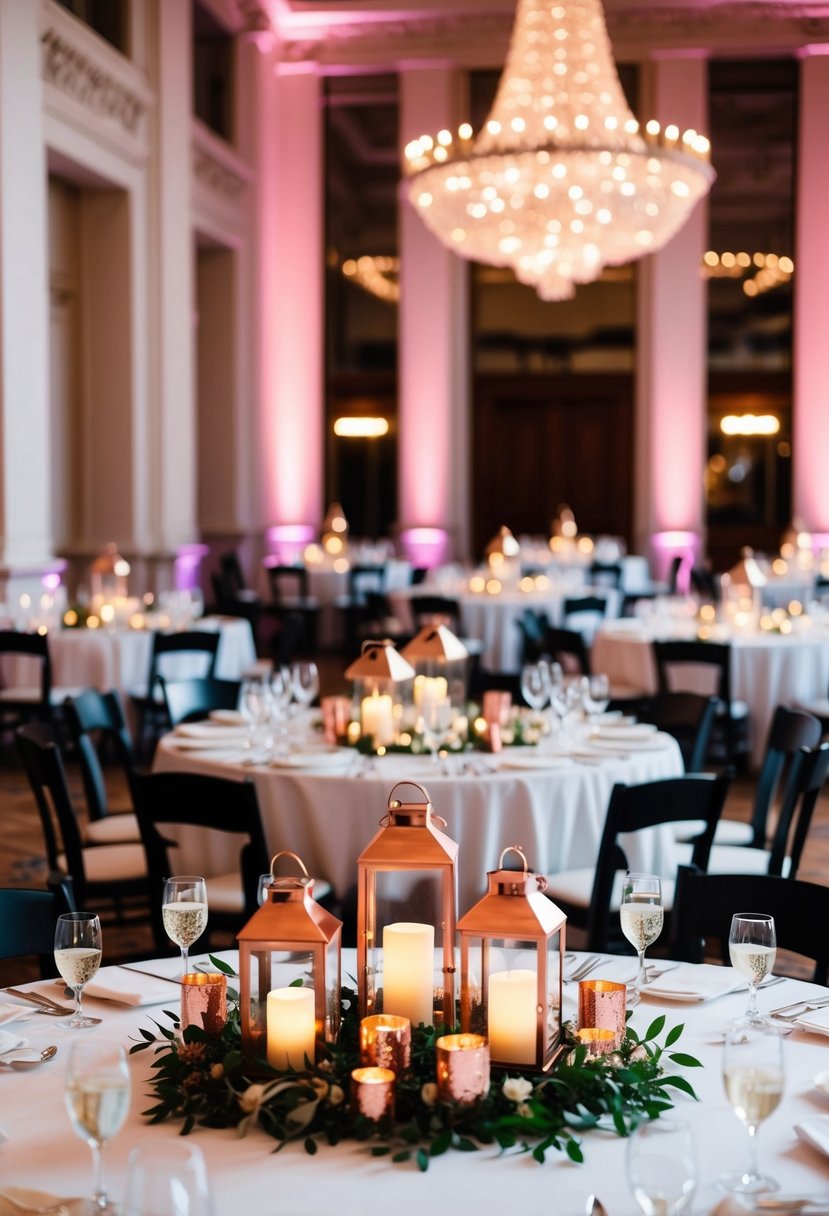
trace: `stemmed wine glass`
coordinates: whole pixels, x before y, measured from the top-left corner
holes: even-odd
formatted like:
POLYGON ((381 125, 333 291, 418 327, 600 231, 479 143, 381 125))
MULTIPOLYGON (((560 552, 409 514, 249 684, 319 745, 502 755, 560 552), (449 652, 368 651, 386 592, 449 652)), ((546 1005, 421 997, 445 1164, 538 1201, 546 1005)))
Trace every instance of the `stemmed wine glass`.
POLYGON ((629 1140, 627 1150, 627 1174, 630 1187, 636 1201, 645 1216, 676 1216, 687 1209, 691 1203, 696 1189, 697 1179, 696 1153, 691 1128, 684 1120, 673 1118, 661 1118, 639 1124, 629 1140))
POLYGON ((631 1008, 635 1007, 641 1000, 641 989, 646 980, 646 970, 644 960, 646 948, 657 940, 662 930, 664 917, 660 879, 656 875, 628 872, 625 877, 620 914, 622 933, 637 951, 639 962, 638 974, 628 988, 627 1005, 631 1008))
POLYGON ((531 709, 539 713, 547 703, 550 695, 550 683, 548 669, 544 666, 537 663, 524 665, 521 672, 520 685, 522 696, 531 709))
POLYGON ((100 965, 102 953, 102 944, 100 920, 97 915, 84 912, 73 912, 60 915, 56 924, 54 954, 56 966, 65 983, 74 989, 75 1008, 71 1018, 60 1024, 71 1029, 84 1029, 99 1024, 100 1019, 84 1016, 82 1008, 82 992, 84 987, 96 974, 100 965))
POLYGON ((440 766, 440 748, 451 726, 452 720, 452 706, 447 698, 446 700, 429 700, 422 704, 420 715, 420 727, 424 742, 431 752, 433 761, 436 768, 440 766))
POLYGON ((747 1127, 749 1142, 749 1164, 742 1172, 727 1175, 720 1180, 720 1186, 740 1196, 749 1196, 778 1188, 777 1182, 761 1173, 758 1164, 756 1146, 756 1133, 759 1126, 778 1106, 782 1098, 784 1082, 783 1039, 772 1024, 759 1021, 737 1023, 726 1036, 723 1060, 723 1078, 728 1099, 736 1114, 747 1127))
POLYGON ((608 676, 604 674, 596 674, 589 677, 584 677, 582 683, 582 695, 583 707, 587 716, 600 715, 606 710, 610 700, 610 685, 608 676))
POLYGON ((131 1151, 128 1164, 126 1195, 122 1216, 143 1216, 146 1212, 156 1216, 213 1216, 214 1210, 203 1152, 196 1146, 177 1140, 165 1140, 137 1146, 131 1151))
POLYGON ((754 1022, 761 1020, 757 1003, 757 987, 772 970, 776 956, 776 935, 774 919, 770 915, 758 913, 741 913, 733 915, 729 939, 729 950, 731 965, 747 979, 749 995, 744 1020, 754 1022))
POLYGON ((205 878, 197 876, 175 876, 165 880, 162 904, 162 917, 165 931, 170 939, 180 947, 184 975, 188 970, 188 949, 201 935, 207 926, 208 912, 205 878))
POLYGON ((246 748, 253 748, 256 741, 258 728, 265 725, 269 720, 271 713, 271 707, 265 685, 261 679, 250 679, 243 682, 240 705, 242 714, 249 727, 249 737, 246 743, 246 748))
POLYGON ((319 693, 320 681, 317 665, 311 661, 302 661, 293 663, 291 670, 291 685, 294 699, 300 706, 307 707, 311 705, 319 693))
POLYGON ((66 1074, 66 1104, 75 1134, 89 1143, 93 1155, 94 1177, 93 1211, 100 1213, 116 1213, 116 1207, 110 1203, 104 1182, 102 1146, 121 1129, 128 1112, 130 1097, 130 1077, 126 1053, 120 1044, 96 1041, 72 1043, 66 1074))

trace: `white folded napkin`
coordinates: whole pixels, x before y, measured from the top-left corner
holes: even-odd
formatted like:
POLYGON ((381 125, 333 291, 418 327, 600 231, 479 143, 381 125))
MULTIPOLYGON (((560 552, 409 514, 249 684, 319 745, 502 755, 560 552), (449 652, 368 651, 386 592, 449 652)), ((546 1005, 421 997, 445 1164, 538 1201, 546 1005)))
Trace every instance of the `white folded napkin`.
POLYGON ((530 753, 524 754, 515 753, 511 754, 502 753, 497 764, 497 769, 528 770, 548 770, 565 768, 573 766, 573 761, 570 757, 563 755, 530 753))
POLYGON ((275 756, 269 762, 270 766, 275 768, 336 769, 346 767, 353 759, 353 754, 350 750, 342 749, 317 749, 319 750, 296 751, 284 756, 275 756))
POLYGON ((799 1028, 824 1035, 829 1035, 829 1008, 806 1011, 795 1020, 795 1025, 799 1028))
POLYGON ((18 1048, 27 1046, 27 1039, 8 1031, 0 1031, 0 1056, 7 1052, 14 1050, 18 1048))
POLYGON ((704 964, 697 965, 684 964, 659 977, 643 988, 643 995, 653 996, 658 999, 697 1002, 713 999, 745 987, 745 979, 730 968, 704 964))
POLYGON ((656 733, 657 729, 655 725, 647 723, 625 724, 608 724, 599 726, 592 736, 597 739, 635 741, 648 738, 656 733))
POLYGON ((197 739, 224 740, 229 739, 236 740, 245 738, 248 732, 247 725, 232 724, 232 725, 217 723, 213 721, 199 721, 179 724, 174 730, 177 737, 197 739))
POLYGON ((801 1121, 793 1126, 798 1137, 827 1156, 829 1156, 829 1116, 816 1116, 801 1121))
POLYGON ((22 1018, 30 1017, 36 1011, 30 1006, 25 1006, 20 1004, 2 1003, 0 1006, 0 1025, 4 1025, 22 1018))
POLYGON ((100 969, 94 979, 87 984, 83 995, 112 1001, 129 1006, 138 1006, 168 1003, 174 1006, 181 1000, 179 986, 173 980, 157 979, 123 967, 110 966, 100 969))
POLYGON ((245 739, 243 735, 197 738, 177 736, 168 736, 166 741, 167 745, 177 750, 211 752, 234 752, 239 753, 244 749, 245 739))
POLYGON ((668 738, 658 733, 636 738, 621 737, 621 731, 611 736, 609 732, 606 736, 591 738, 586 745, 589 750, 594 751, 598 754, 608 752, 621 752, 656 751, 662 750, 670 744, 668 738))

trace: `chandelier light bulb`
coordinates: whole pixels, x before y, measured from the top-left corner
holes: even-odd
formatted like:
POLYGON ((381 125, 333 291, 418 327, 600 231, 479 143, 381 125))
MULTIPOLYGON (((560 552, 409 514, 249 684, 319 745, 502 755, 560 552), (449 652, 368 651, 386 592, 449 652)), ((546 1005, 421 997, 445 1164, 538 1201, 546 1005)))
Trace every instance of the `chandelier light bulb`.
POLYGON ((617 75, 600 0, 574 0, 566 5, 551 5, 549 0, 519 0, 511 44, 491 112, 476 137, 467 123, 446 143, 423 136, 407 145, 405 155, 410 199, 429 229, 444 243, 469 260, 512 268, 519 280, 535 287, 542 299, 570 299, 577 284, 596 280, 605 266, 620 265, 662 248, 681 227, 714 181, 709 141, 697 132, 651 121, 642 130, 628 107, 617 75), (501 225, 505 211, 515 222, 507 237, 501 225), (560 235, 556 243, 548 241, 551 230, 560 235))

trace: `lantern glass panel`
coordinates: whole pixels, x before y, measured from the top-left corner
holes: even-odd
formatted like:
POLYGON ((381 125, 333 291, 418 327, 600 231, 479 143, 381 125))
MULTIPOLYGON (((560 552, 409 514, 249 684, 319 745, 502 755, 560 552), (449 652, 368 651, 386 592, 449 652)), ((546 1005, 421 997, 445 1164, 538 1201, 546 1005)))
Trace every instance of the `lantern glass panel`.
POLYGON ((443 875, 433 870, 408 870, 391 872, 375 871, 369 875, 369 916, 367 926, 367 1012, 397 1013, 410 1017, 413 1023, 443 1021, 444 976, 443 972, 444 958, 443 875))
POLYGON ((466 700, 468 658, 448 660, 440 658, 420 658, 413 661, 416 673, 413 684, 413 697, 415 708, 419 709, 424 700, 449 700, 454 709, 462 711, 466 700))
MULTIPOLYGON (((272 950, 265 944, 260 948, 251 947, 247 963, 249 979, 251 1031, 254 1036, 265 1036, 267 1027, 267 995, 273 990, 299 985, 313 988, 315 984, 314 955, 309 951, 272 950)), ((243 957, 240 951, 240 966, 243 965, 243 957)))
POLYGON ((489 1037, 493 1062, 543 1066, 544 1059, 558 1040, 561 1026, 561 934, 559 930, 543 941, 467 936, 466 985, 463 1018, 463 1029, 489 1037), (547 1011, 542 1023, 543 1042, 538 1041, 540 1000, 547 1011), (539 970, 542 975, 542 987, 547 996, 539 998, 539 970))

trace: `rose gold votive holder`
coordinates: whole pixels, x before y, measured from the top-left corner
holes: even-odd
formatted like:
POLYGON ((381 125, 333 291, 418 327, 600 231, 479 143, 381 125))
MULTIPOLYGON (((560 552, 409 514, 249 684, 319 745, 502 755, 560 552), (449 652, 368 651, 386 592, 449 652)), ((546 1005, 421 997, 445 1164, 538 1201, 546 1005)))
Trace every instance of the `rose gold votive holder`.
POLYGON ((482 1036, 470 1033, 460 1033, 439 1037, 436 1041, 436 1077, 439 1100, 464 1105, 473 1104, 488 1092, 490 1081, 490 1052, 487 1040, 482 1036))
POLYGON ((396 1015, 376 1014, 362 1019, 360 1026, 360 1041, 361 1061, 364 1066, 373 1066, 390 1070, 398 1076, 409 1068, 411 1053, 411 1023, 408 1018, 396 1015))
POLYGON ((389 1069, 377 1067, 365 1067, 352 1070, 351 1076, 351 1112, 377 1122, 385 1116, 393 1117, 396 1075, 389 1069))
POLYGON ((227 1020, 227 980, 223 974, 188 973, 181 980, 181 1027, 182 1031, 192 1024, 203 1029, 209 1034, 219 1036, 227 1020))
POLYGON ((610 1054, 618 1048, 617 1036, 613 1030, 590 1027, 580 1029, 576 1032, 581 1043, 587 1046, 589 1055, 598 1056, 610 1054))
POLYGON ((626 1023, 626 984, 603 980, 584 980, 579 982, 578 1022, 579 1028, 594 1028, 613 1031, 615 1041, 611 1050, 616 1050, 621 1044, 624 1038, 626 1023))

